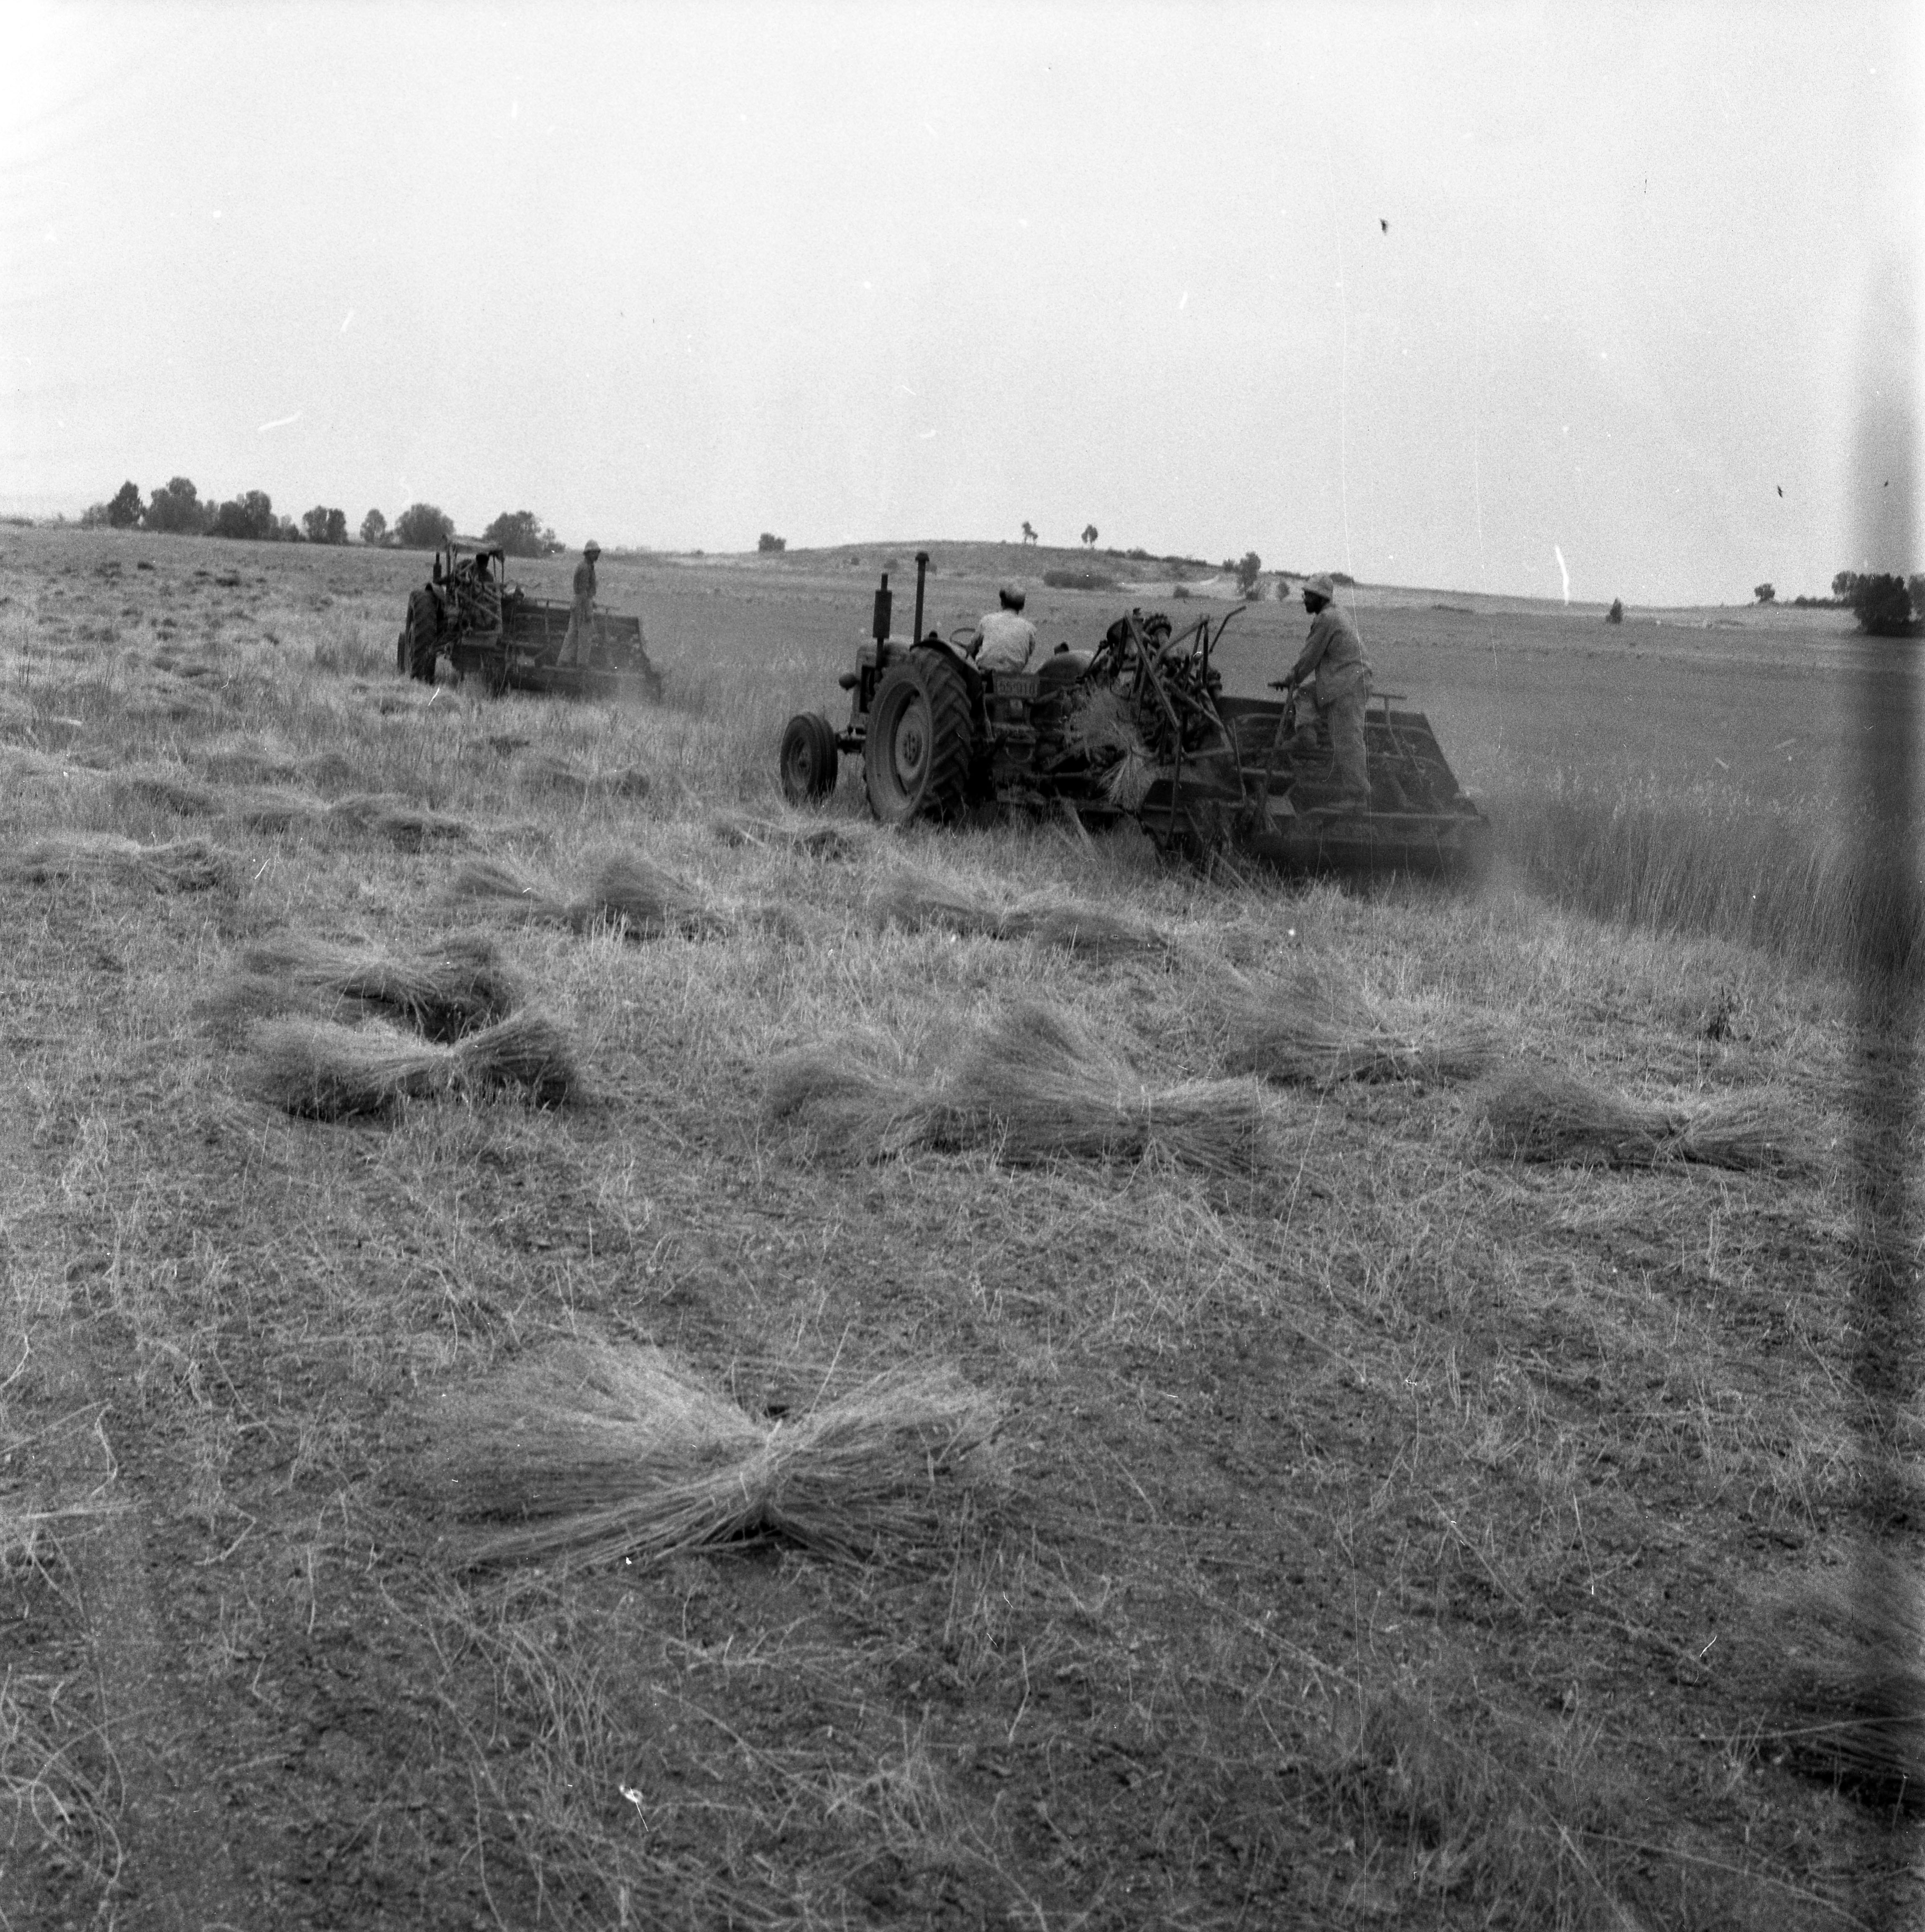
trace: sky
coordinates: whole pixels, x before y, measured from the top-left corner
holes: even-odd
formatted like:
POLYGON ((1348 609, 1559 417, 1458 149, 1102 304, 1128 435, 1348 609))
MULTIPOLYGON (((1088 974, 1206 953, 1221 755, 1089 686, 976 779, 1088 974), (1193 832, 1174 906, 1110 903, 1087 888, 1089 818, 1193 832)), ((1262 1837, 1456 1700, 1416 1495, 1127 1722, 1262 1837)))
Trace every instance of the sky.
POLYGON ((1919 290, 1925 7, 1889 5, 21 5, 1 0, 12 70, 0 114, 0 509, 52 514, 184 473, 209 497, 265 489, 280 512, 439 504, 467 531, 528 508, 568 541, 712 551, 915 538, 1078 538, 1308 571, 1345 568, 1362 580, 1649 605, 1824 592, 1840 568, 1919 569, 1919 290))

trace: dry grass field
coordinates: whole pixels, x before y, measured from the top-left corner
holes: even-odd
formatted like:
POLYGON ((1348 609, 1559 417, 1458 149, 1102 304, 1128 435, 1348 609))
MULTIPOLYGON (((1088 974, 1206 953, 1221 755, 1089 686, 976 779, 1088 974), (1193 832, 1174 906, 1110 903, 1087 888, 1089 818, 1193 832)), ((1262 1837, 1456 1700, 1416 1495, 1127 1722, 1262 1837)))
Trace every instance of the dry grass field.
MULTIPOLYGON (((913 593, 909 554, 603 562, 606 602, 642 613, 669 697, 658 710, 487 698, 395 676, 393 638, 418 556, 10 528, 0 533, 0 1923, 8 1926, 1773 1927, 1909 1924, 1925 1901, 1912 1828, 1834 1747, 1848 1709, 1815 1696, 1822 1586, 1858 1574, 1864 1466, 1849 1082, 1858 1042, 1850 907, 1823 895, 1854 851, 1842 615, 1627 621, 1414 593, 1361 599, 1380 685, 1409 693, 1497 820, 1504 859, 1480 890, 1213 882, 1051 825, 884 836, 865 824, 854 773, 818 821, 781 808, 772 754, 784 716, 830 704, 883 565, 913 593)), ((1232 627, 1231 677, 1275 676, 1304 620, 1273 603, 1232 627)), ((983 608, 1001 556, 941 554, 930 614, 944 627, 983 608)), ((1089 641, 1133 594, 1040 592, 1044 636, 1089 641)), ((1898 1415, 1895 1544, 1919 1520, 1912 1408, 1898 1415)))

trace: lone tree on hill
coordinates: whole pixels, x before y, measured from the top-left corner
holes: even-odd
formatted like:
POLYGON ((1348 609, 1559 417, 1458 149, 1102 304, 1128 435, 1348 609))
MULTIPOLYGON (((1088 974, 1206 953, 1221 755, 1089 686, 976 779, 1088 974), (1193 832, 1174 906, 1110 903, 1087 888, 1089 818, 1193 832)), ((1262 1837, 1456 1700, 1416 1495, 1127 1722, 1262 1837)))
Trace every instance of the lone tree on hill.
POLYGON ((1022 542, 1026 545, 1033 545, 1038 542, 1037 533, 1029 520, 1024 520, 1021 525, 1022 542))
POLYGON ((142 514, 142 496, 138 485, 131 481, 126 481, 106 505, 106 520, 112 528, 130 528, 139 524, 142 514))
POLYGON ((1753 595, 1757 602, 1762 605, 1771 604, 1775 601, 1776 593, 1774 587, 1769 581, 1755 586, 1753 595))
POLYGON ((1261 562, 1258 554, 1253 550, 1246 553, 1234 566, 1240 590, 1246 600, 1255 592, 1261 568, 1261 562))
POLYGON ((384 514, 377 508, 370 508, 362 520, 359 528, 359 536, 363 544, 378 548, 385 544, 388 536, 388 524, 384 514))
POLYGON ((758 536, 757 553, 766 554, 778 554, 786 551, 786 538, 769 532, 763 532, 758 536))
POLYGON ((1624 622, 1624 608, 1621 599, 1614 598, 1605 616, 1605 622, 1609 624, 1620 625, 1624 622))
POLYGON ((400 513, 393 527, 395 540, 402 548, 433 549, 453 536, 454 520, 437 506, 418 501, 400 513))
POLYGON ((344 544, 347 540, 347 525, 344 512, 337 508, 329 508, 318 505, 304 514, 301 523, 307 541, 315 544, 344 544))
POLYGON ((176 476, 151 494, 143 520, 148 530, 165 533, 199 534, 206 530, 211 520, 211 506, 201 503, 194 484, 184 476, 176 476))
POLYGON ((1087 524, 1081 533, 1081 541, 1087 546, 1093 548, 1099 538, 1099 533, 1096 526, 1093 524, 1087 524))
POLYGON ((538 559, 556 554, 562 547, 553 529, 541 524, 534 513, 524 509, 499 514, 482 532, 484 542, 499 547, 508 556, 520 558, 538 559))

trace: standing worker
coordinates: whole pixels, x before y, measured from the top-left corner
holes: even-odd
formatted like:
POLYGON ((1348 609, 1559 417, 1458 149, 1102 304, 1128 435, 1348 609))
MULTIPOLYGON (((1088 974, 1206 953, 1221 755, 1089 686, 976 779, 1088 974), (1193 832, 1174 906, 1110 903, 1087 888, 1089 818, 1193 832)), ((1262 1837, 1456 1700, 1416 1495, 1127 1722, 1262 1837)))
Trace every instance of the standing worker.
POLYGON ((576 568, 573 578, 573 608, 568 629, 557 660, 559 664, 586 666, 595 646, 592 608, 597 587, 595 561, 600 554, 599 545, 592 538, 584 547, 582 561, 576 568))
POLYGON ((999 609, 985 614, 979 622, 978 639, 971 653, 979 669, 987 671, 1020 672, 1027 668, 1036 650, 1037 638, 1034 626, 1021 615, 1027 598, 1021 586, 1012 581, 1004 584, 999 591, 999 609))
POLYGON ((1306 646, 1286 678, 1271 688, 1294 690, 1315 674, 1314 694, 1319 711, 1329 722, 1340 810, 1368 812, 1371 802, 1363 720, 1372 687, 1372 673, 1354 623, 1336 604, 1332 578, 1321 574, 1306 580, 1301 589, 1303 605, 1312 620, 1306 646))

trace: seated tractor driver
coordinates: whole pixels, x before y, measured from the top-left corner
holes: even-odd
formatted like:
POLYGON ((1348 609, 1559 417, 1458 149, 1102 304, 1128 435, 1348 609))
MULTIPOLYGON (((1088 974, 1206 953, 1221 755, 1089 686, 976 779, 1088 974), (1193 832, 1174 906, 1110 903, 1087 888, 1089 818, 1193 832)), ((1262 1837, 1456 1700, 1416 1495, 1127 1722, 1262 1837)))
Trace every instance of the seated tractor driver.
POLYGON ((1004 584, 999 591, 999 609, 985 614, 980 621, 978 640, 971 653, 979 669, 986 671, 1017 672, 1026 669, 1035 653, 1038 638, 1033 625, 1021 615, 1027 598, 1020 586, 1012 582, 1004 584))
POLYGON ((491 574, 490 559, 485 555, 478 555, 474 560, 474 596, 478 621, 486 628, 493 628, 499 622, 500 592, 491 574))

